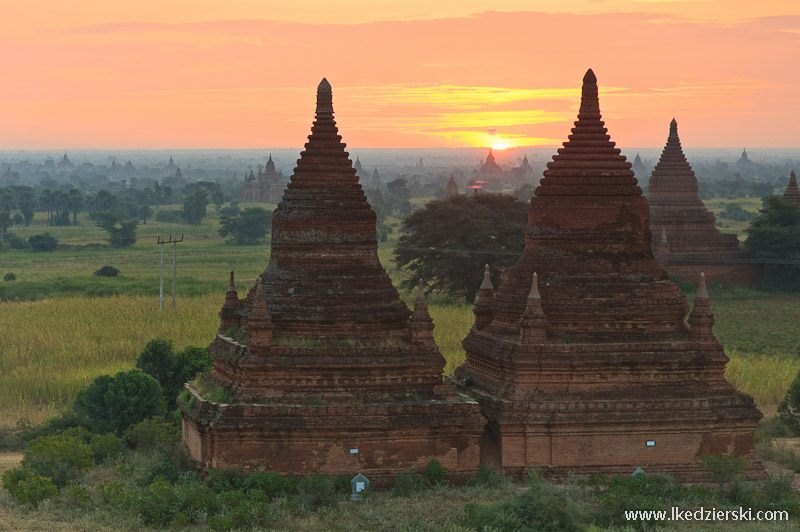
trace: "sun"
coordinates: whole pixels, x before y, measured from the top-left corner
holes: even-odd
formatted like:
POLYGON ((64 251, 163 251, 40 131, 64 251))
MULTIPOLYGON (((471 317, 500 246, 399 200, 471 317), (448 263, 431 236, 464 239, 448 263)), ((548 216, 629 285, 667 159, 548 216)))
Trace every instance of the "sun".
POLYGON ((508 149, 509 146, 507 144, 503 143, 496 143, 492 145, 492 149, 495 150, 503 150, 508 149))

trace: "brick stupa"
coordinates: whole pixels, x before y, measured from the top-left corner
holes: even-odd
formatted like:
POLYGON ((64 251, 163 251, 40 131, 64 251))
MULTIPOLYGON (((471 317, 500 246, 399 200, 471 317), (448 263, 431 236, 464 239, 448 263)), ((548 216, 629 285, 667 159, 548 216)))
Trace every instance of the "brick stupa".
POLYGON ((377 256, 376 216, 365 197, 334 120, 331 87, 325 79, 318 86, 316 119, 284 196, 273 215, 270 263, 246 298, 239 299, 232 281, 220 314, 220 330, 209 349, 215 361, 209 380, 234 396, 233 404, 221 404, 204 399, 192 386, 193 406, 184 408, 183 435, 193 457, 206 467, 259 467, 282 473, 364 474, 380 484, 402 470, 421 469, 435 458, 457 476, 472 475, 479 465, 478 440, 485 424, 477 404, 443 385, 442 371, 445 363, 434 340, 432 323, 421 288, 412 313, 402 301, 377 256))
POLYGON ((496 294, 487 273, 475 304, 475 324, 463 343, 467 362, 456 370, 455 380, 473 392, 489 422, 481 449, 482 461, 516 474, 535 467, 553 474, 601 472, 630 475, 638 465, 648 473, 670 473, 686 478, 705 478, 697 466, 700 455, 730 452, 753 459, 755 425, 761 417, 751 398, 735 391, 724 377, 727 357, 712 331, 713 319, 703 283, 687 328, 688 302, 653 257, 648 220, 648 205, 626 160, 612 142, 601 118, 595 74, 589 69, 584 78, 580 111, 571 135, 550 162, 530 206, 525 248, 519 263, 509 269, 496 294))
POLYGON ((648 199, 650 210, 650 227, 657 243, 655 249, 656 257, 671 275, 680 275, 685 281, 697 283, 701 272, 705 272, 710 281, 736 285, 753 285, 759 280, 755 267, 747 263, 748 254, 740 250, 737 235, 721 233, 715 226, 716 216, 705 207, 698 194, 698 181, 683 152, 677 129, 677 123, 674 118, 670 124, 670 132, 662 154, 649 180, 648 199))
POLYGON ((795 171, 792 171, 790 175, 790 179, 786 189, 782 197, 782 199, 786 201, 790 201, 800 203, 800 188, 798 188, 797 180, 795 171))

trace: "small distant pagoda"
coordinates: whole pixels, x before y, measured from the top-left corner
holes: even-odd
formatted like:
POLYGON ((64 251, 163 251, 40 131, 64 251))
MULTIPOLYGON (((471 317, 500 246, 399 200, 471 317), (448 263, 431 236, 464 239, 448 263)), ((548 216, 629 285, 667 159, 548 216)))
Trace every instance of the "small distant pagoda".
POLYGON ((452 172, 445 188, 444 195, 442 199, 448 199, 459 195, 459 191, 458 186, 454 178, 454 174, 453 176, 452 172))
MULTIPOLYGON (((549 164, 531 202, 523 256, 507 273, 496 291, 487 271, 474 306, 475 322, 463 344, 467 362, 456 370, 454 379, 474 394, 489 422, 481 448, 482 461, 518 475, 531 468, 553 475, 596 473, 629 475, 639 466, 649 474, 667 473, 688 479, 705 479, 698 465, 701 455, 734 453, 754 460, 754 429, 761 415, 751 398, 734 390, 724 377, 727 357, 712 332, 713 319, 703 278, 687 325, 688 302, 652 255, 647 205, 629 164, 610 138, 601 118, 595 74, 590 69, 584 77, 579 115, 568 140, 549 164)), ((750 476, 764 475, 758 464, 749 469, 750 476)))
POLYGON ((498 184, 500 180, 504 177, 504 173, 501 167, 497 163, 493 154, 492 148, 491 147, 485 161, 481 165, 478 170, 477 176, 479 180, 482 180, 493 185, 498 184))
POLYGON ((242 200, 249 202, 276 203, 280 201, 283 194, 285 185, 282 172, 276 171, 275 164, 270 154, 263 171, 259 168, 258 175, 255 175, 252 170, 245 180, 242 191, 242 200))
POLYGON ((215 403, 189 387, 194 400, 192 407, 184 405, 183 437, 193 457, 206 467, 259 467, 282 473, 364 474, 378 484, 407 469, 421 469, 433 459, 461 478, 474 473, 479 463, 478 441, 485 423, 475 402, 444 385, 442 373, 445 362, 436 344, 421 282, 413 313, 402 301, 377 256, 376 215, 368 203, 334 121, 331 86, 324 78, 317 89, 316 119, 285 194, 273 214, 271 252, 267 267, 245 298, 239 299, 232 279, 220 315, 219 332, 209 348, 215 360, 209 381, 226 389, 233 397, 231 404, 215 403))
POLYGON ((70 168, 73 167, 73 164, 67 155, 67 152, 65 151, 63 156, 61 160, 58 162, 58 166, 66 168, 70 168))
POLYGON ((798 188, 797 180, 795 171, 792 171, 790 175, 790 179, 786 189, 783 195, 784 200, 793 202, 800 203, 800 188, 798 188))
POLYGON ((748 254, 740 250, 737 235, 721 233, 715 226, 716 216, 706 209, 698 194, 698 181, 682 150, 677 128, 677 123, 674 118, 670 124, 670 130, 666 145, 649 181, 648 200, 650 216, 649 223, 653 235, 660 236, 658 240, 659 246, 654 249, 657 258, 670 274, 679 275, 687 282, 697 283, 701 272, 705 272, 710 281, 736 285, 754 285, 758 279, 758 272, 754 266, 747 263, 748 254))

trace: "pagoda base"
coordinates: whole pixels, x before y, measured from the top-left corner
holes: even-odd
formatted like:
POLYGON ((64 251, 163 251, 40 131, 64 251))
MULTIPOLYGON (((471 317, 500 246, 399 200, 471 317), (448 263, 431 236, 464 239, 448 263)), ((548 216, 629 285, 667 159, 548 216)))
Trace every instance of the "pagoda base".
POLYGON ((265 470, 277 473, 347 475, 365 474, 376 486, 389 485, 398 473, 409 470, 422 470, 431 460, 437 460, 449 470, 449 479, 458 482, 474 476, 479 466, 479 440, 484 430, 485 422, 477 403, 466 398, 462 400, 352 405, 246 404, 222 404, 204 400, 193 387, 187 386, 191 399, 183 406, 183 438, 192 458, 206 468, 240 468, 246 471, 265 470))
POLYGON ((748 459, 751 463, 746 472, 748 479, 762 479, 766 474, 754 455, 754 430, 759 417, 753 415, 754 407, 750 398, 738 393, 726 398, 700 399, 517 401, 500 399, 480 390, 459 385, 476 397, 488 422, 481 444, 481 462, 491 467, 500 468, 509 475, 521 476, 531 469, 537 469, 547 476, 558 477, 568 473, 583 474, 602 473, 610 475, 629 475, 639 466, 648 474, 667 474, 688 482, 707 482, 708 471, 699 468, 702 455, 730 453, 748 459))
POLYGON ((759 265, 745 262, 739 262, 747 259, 747 255, 741 255, 736 258, 728 260, 709 258, 690 253, 682 261, 679 254, 671 253, 669 258, 659 257, 659 262, 667 271, 670 276, 680 276, 683 282, 697 284, 700 280, 700 274, 705 273, 707 283, 716 283, 731 286, 753 287, 759 283, 761 274, 759 265))

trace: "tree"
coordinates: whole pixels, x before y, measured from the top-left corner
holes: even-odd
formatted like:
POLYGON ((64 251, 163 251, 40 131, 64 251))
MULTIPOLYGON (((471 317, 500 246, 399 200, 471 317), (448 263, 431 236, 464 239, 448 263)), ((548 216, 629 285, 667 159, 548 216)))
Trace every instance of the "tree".
POLYGON ((400 238, 394 252, 396 264, 412 273, 402 286, 412 289, 421 277, 429 286, 472 301, 479 287, 484 264, 488 263, 494 266, 507 266, 515 263, 524 247, 524 237, 527 226, 527 204, 509 195, 484 193, 476 196, 461 196, 429 202, 425 207, 414 212, 403 220, 401 231, 405 233, 400 238))
POLYGON ((154 416, 163 416, 167 411, 161 387, 156 379, 138 370, 117 373, 113 376, 105 375, 96 378, 78 393, 73 408, 90 430, 97 433, 113 432, 120 436, 128 427, 154 416))
POLYGON ((7 229, 11 226, 12 222, 11 218, 10 213, 4 210, 0 209, 0 242, 5 242, 7 237, 7 229))
POLYGON ((198 189, 188 196, 184 202, 183 211, 184 220, 189 224, 196 225, 200 225, 206 214, 206 207, 208 203, 208 197, 207 192, 203 189, 198 189))
POLYGON ((43 234, 33 235, 27 239, 32 251, 53 251, 57 249, 58 245, 58 241, 48 233, 43 234))
POLYGON ((54 193, 48 189, 44 189, 39 196, 39 204, 46 210, 48 215, 47 220, 48 220, 48 224, 52 225, 52 216, 54 197, 54 193))
POLYGON ((159 339, 149 341, 136 361, 136 367, 157 380, 163 389, 168 405, 173 406, 181 389, 185 383, 194 379, 199 374, 211 371, 212 361, 210 354, 203 348, 190 346, 176 354, 173 350, 172 342, 167 340, 159 339))
POLYGON ((73 225, 77 225, 77 214, 83 209, 84 203, 84 199, 79 189, 74 188, 69 191, 68 196, 68 203, 69 209, 72 213, 73 217, 73 225))
POLYGON ((153 211, 151 207, 147 205, 142 205, 139 209, 139 216, 142 220, 142 224, 146 226, 146 219, 153 216, 153 211))
POLYGON ((34 216, 36 205, 36 198, 33 190, 29 187, 25 187, 19 191, 17 198, 17 206, 24 218, 25 225, 29 226, 34 216))
POLYGON ((136 243, 136 231, 138 224, 138 220, 130 220, 124 221, 124 217, 120 214, 112 212, 105 212, 97 215, 98 221, 98 226, 107 231, 109 235, 108 239, 109 243, 112 247, 127 247, 136 243))
POLYGON ((224 215, 221 218, 221 226, 218 232, 220 236, 226 237, 230 237, 229 241, 239 245, 249 245, 256 244, 264 239, 271 226, 271 219, 272 213, 260 207, 253 207, 251 208, 246 208, 236 216, 224 215))
POLYGON ((768 263, 764 265, 762 284, 766 286, 788 290, 800 290, 800 265, 782 264, 778 262, 795 261, 800 261, 800 204, 786 201, 776 196, 771 196, 765 200, 765 206, 757 219, 753 221, 748 230, 746 245, 754 258, 772 260, 775 264, 768 263))

